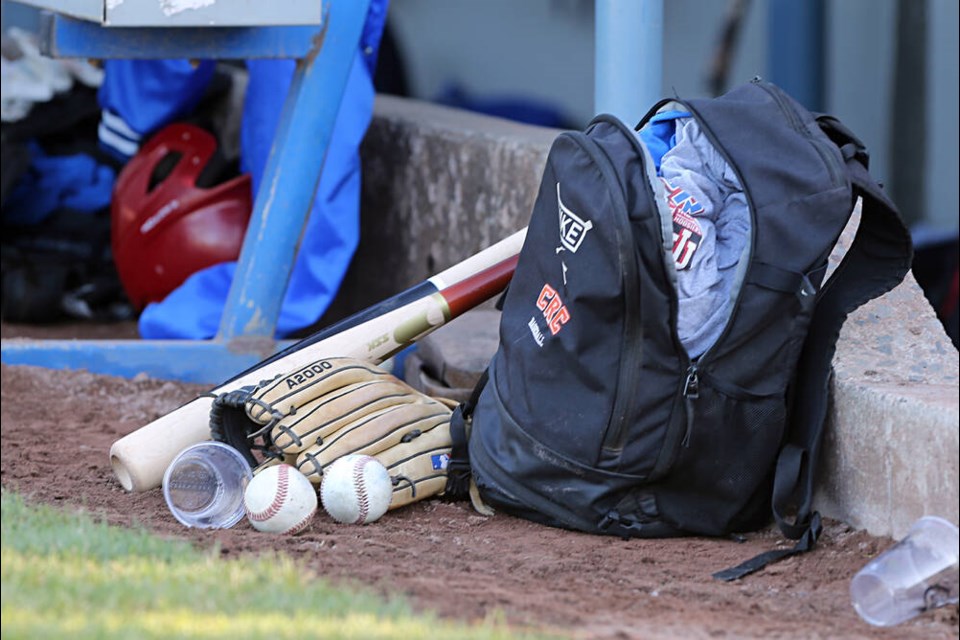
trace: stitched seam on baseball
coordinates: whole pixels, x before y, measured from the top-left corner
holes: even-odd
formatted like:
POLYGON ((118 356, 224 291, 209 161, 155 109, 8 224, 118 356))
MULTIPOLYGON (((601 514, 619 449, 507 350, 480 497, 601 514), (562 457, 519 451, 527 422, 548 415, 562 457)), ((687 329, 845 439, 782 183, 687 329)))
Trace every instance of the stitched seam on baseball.
POLYGON ((369 513, 369 498, 365 481, 364 480, 364 470, 367 464, 374 462, 373 458, 364 456, 360 458, 354 463, 353 470, 353 478, 357 494, 358 506, 358 515, 355 524, 361 524, 365 522, 369 513))
POLYGON ((249 518, 254 521, 263 522, 275 517, 283 506, 288 492, 289 482, 289 475, 287 466, 281 466, 278 468, 277 489, 273 501, 265 510, 249 513, 249 518))
POLYGON ((315 512, 311 511, 299 522, 283 532, 283 535, 295 535, 305 529, 309 523, 312 516, 315 512))

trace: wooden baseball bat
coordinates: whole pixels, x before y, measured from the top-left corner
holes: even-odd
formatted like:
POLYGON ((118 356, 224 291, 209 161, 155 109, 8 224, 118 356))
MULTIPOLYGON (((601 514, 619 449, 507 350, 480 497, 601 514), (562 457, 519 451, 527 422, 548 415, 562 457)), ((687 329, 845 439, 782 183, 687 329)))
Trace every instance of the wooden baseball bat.
POLYGON ((503 291, 512 276, 525 235, 525 228, 506 239, 402 293, 356 315, 367 319, 359 322, 349 318, 331 328, 340 328, 334 333, 325 330, 326 338, 317 340, 312 335, 201 396, 116 441, 110 449, 111 466, 120 484, 128 491, 139 492, 159 487, 166 469, 180 451, 193 444, 210 439, 209 413, 215 396, 275 377, 324 357, 351 356, 375 363, 382 362, 430 332, 503 291), (414 290, 421 296, 396 307, 396 298, 410 296, 414 290), (383 312, 375 316, 374 308, 383 312))
POLYGON ((358 325, 422 298, 432 295, 508 258, 517 255, 523 243, 527 229, 523 228, 495 244, 473 255, 424 281, 318 331, 258 363, 249 369, 238 374, 222 384, 226 384, 268 364, 330 337, 347 329, 358 325))

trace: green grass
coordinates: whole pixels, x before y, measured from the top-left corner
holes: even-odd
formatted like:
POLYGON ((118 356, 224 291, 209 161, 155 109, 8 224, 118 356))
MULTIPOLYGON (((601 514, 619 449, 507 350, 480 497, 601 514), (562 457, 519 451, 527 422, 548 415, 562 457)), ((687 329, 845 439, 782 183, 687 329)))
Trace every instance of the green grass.
POLYGON ((110 527, 84 513, 65 513, 43 505, 28 505, 17 495, 2 491, 2 638, 135 638, 139 639, 198 638, 280 638, 393 638, 405 640, 418 638, 497 639, 536 636, 519 634, 500 621, 471 626, 450 624, 428 615, 415 614, 407 603, 399 599, 386 600, 371 593, 337 588, 298 568, 293 558, 278 556, 226 561, 183 542, 160 539, 146 532, 110 527))

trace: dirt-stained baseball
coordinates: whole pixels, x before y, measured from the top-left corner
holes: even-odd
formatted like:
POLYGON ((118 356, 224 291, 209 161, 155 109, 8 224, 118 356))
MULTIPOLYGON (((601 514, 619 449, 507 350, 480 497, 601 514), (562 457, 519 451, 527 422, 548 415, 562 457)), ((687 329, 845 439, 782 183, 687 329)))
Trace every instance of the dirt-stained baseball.
POLYGON ((316 490, 312 483, 293 466, 286 464, 279 464, 262 469, 257 473, 248 484, 244 494, 244 502, 247 518, 255 529, 263 532, 294 535, 302 531, 310 522, 318 507, 318 498, 316 490))
POLYGON ((324 470, 321 486, 321 502, 327 513, 338 522, 350 524, 365 524, 377 521, 389 508, 393 490, 391 479, 387 470, 376 458, 367 455, 351 454, 337 459, 324 470))

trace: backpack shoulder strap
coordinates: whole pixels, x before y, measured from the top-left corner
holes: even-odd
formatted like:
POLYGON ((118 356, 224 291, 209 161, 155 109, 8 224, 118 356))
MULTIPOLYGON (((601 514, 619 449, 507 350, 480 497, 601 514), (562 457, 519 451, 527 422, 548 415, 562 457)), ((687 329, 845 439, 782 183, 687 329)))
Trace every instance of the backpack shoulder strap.
POLYGON ((833 274, 820 290, 806 340, 799 359, 787 440, 778 458, 774 481, 772 506, 775 519, 784 535, 799 542, 792 548, 773 551, 758 556, 736 567, 719 572, 713 576, 723 580, 732 580, 752 573, 775 561, 813 548, 821 529, 820 516, 812 507, 816 463, 819 457, 827 411, 833 358, 841 328, 849 313, 868 301, 885 293, 901 282, 911 267, 913 252, 910 236, 897 208, 868 172, 869 158, 864 145, 838 120, 830 116, 818 116, 818 122, 825 133, 838 146, 844 159, 855 199, 861 199, 861 219, 853 242, 833 274))

